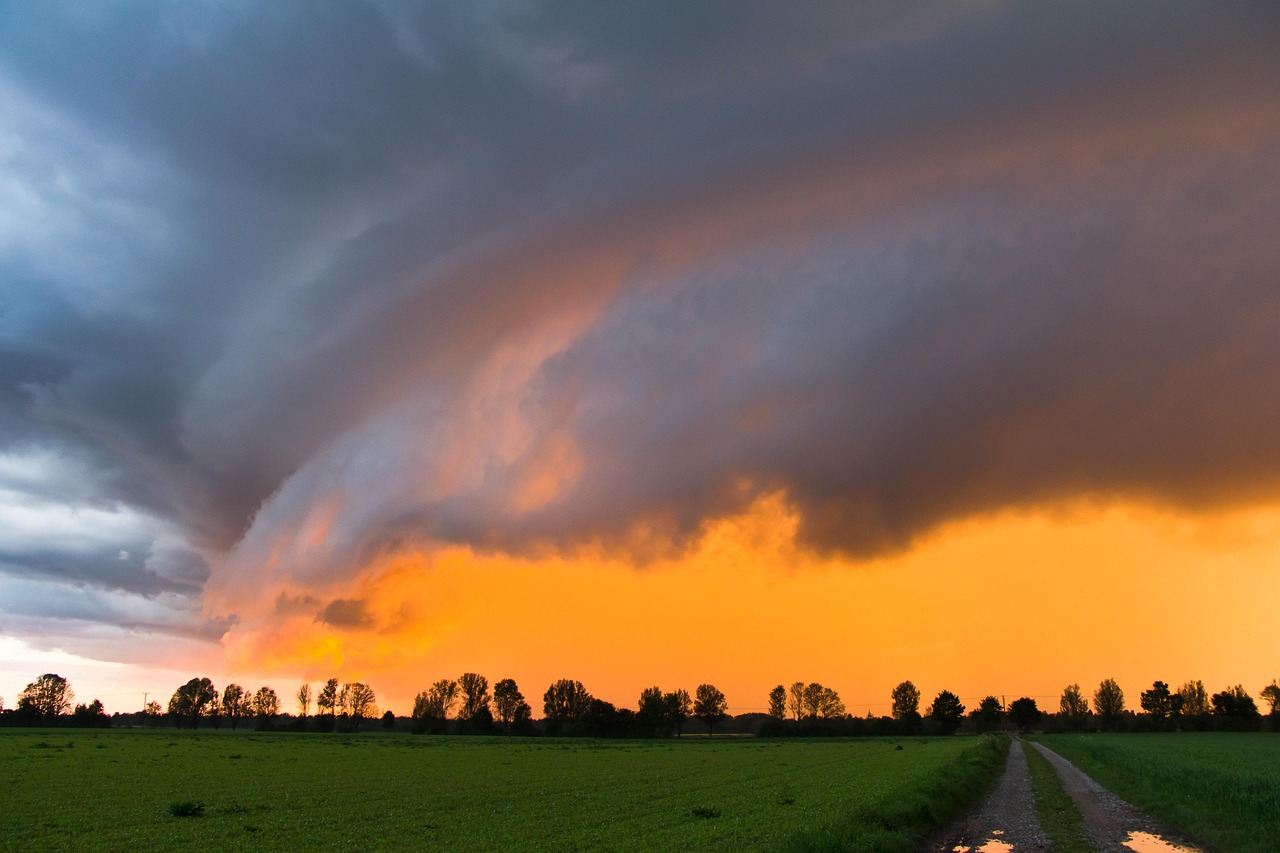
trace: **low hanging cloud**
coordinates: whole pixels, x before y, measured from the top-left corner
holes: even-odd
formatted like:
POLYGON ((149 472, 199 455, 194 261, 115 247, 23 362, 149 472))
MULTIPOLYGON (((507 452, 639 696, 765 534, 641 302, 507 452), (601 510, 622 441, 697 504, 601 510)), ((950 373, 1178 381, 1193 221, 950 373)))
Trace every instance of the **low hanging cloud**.
POLYGON ((1280 497, 1280 309, 1278 12, 1262 4, 1228 17, 1198 4, 905 3, 855 10, 837 3, 780 11, 712 3, 645 7, 463 4, 426 10, 374 2, 139 9, 12 7, 0 37, 0 215, 0 511, 0 577, 29 605, 45 584, 76 583, 123 599, 47 615, 124 624, 135 596, 183 616, 138 612, 137 625, 204 637, 249 600, 302 603, 324 624, 359 629, 372 617, 343 583, 378 554, 433 543, 518 554, 672 546, 766 494, 786 494, 806 547, 861 556, 897 551, 948 520, 1075 499, 1142 501, 1195 510, 1280 497))

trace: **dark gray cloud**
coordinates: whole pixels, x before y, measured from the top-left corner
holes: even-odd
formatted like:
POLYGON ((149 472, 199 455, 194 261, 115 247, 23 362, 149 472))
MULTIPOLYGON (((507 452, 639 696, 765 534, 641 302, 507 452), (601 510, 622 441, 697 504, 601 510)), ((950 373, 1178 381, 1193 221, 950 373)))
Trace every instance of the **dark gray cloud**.
POLYGON ((319 584, 380 550, 422 537, 519 550, 620 538, 642 518, 677 538, 762 490, 785 489, 802 512, 807 543, 861 554, 899 547, 949 518, 1076 497, 1141 499, 1192 507, 1276 496, 1279 462, 1274 287, 1278 274, 1280 14, 1272 6, 1193 3, 601 4, 371 4, 0 6, 0 253, 0 452, 26 479, 0 482, 11 512, 37 502, 48 525, 78 506, 98 512, 81 548, 0 533, 3 577, 78 582, 124 595, 197 597, 210 570, 231 590, 286 577, 319 584))

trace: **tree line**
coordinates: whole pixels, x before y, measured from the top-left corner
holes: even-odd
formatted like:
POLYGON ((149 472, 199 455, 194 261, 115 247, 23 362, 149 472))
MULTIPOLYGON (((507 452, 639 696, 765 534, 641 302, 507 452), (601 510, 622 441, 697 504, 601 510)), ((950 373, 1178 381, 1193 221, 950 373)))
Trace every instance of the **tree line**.
MULTIPOLYGON (((1175 691, 1161 680, 1139 694, 1139 712, 1127 708, 1125 693, 1113 678, 1104 679, 1088 698, 1078 683, 1065 686, 1056 713, 1041 710, 1033 697, 1019 697, 1006 707, 1003 700, 987 695, 970 711, 952 691, 941 690, 922 714, 920 691, 909 679, 892 688, 889 716, 852 716, 836 691, 817 682, 776 685, 767 696, 767 712, 729 716, 726 695, 710 683, 699 684, 694 693, 651 686, 641 691, 634 710, 592 696, 579 680, 558 679, 543 694, 540 720, 513 678, 504 678, 491 686, 485 676, 468 671, 456 679, 440 679, 416 695, 407 728, 418 734, 489 734, 652 738, 682 736, 688 719, 698 719, 709 736, 728 721, 762 736, 950 735, 962 729, 981 733, 1008 727, 1049 731, 1280 730, 1280 685, 1274 680, 1258 694, 1270 709, 1265 719, 1252 696, 1240 684, 1210 695, 1201 680, 1188 681, 1175 691)), ((293 697, 298 712, 285 712, 276 690, 265 685, 252 692, 233 681, 219 691, 209 678, 197 677, 176 688, 165 709, 158 701, 147 702, 140 716, 147 725, 160 725, 166 716, 175 727, 222 726, 353 732, 377 718, 389 730, 399 723, 391 711, 380 714, 374 689, 361 682, 342 683, 331 677, 313 694, 310 684, 302 684, 293 697)), ((46 672, 25 687, 13 710, 6 710, 0 697, 0 723, 15 725, 111 726, 100 701, 73 705, 76 694, 63 676, 46 672)))

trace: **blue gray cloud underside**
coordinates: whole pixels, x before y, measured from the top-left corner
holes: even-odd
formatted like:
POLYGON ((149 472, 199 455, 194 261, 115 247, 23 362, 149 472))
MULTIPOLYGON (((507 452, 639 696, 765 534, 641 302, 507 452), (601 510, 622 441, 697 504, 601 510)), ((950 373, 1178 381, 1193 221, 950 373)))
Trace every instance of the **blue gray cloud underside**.
MULTIPOLYGON (((80 590, 81 603, 58 612, 176 632, 178 622, 121 602, 187 602, 182 631, 217 633, 198 611, 201 586, 226 563, 248 589, 271 553, 287 555, 269 570, 303 584, 328 582, 377 551, 419 538, 521 552, 627 538, 646 519, 674 543, 762 492, 782 489, 800 510, 806 544, 860 556, 900 548, 952 518, 1079 497, 1137 499, 1192 509, 1276 498, 1280 483, 1280 376, 1277 225, 1280 221, 1280 12, 1262 3, 1223 12, 1208 3, 781 5, 400 4, 394 3, 63 7, 10 2, 0 10, 0 334, 0 515, 0 573, 27 631, 38 630, 42 589, 80 590), (306 553, 298 537, 325 517, 325 547, 306 553)), ((341 598, 317 605, 317 618, 352 625, 365 617, 341 598)))

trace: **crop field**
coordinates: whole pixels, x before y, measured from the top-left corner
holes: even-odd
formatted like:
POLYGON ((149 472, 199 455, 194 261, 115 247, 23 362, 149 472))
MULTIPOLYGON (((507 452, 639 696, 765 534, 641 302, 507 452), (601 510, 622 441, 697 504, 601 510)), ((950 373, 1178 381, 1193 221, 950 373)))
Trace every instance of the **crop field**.
POLYGON ((150 731, 9 730, 0 733, 0 845, 5 849, 343 848, 382 849, 823 849, 858 839, 861 849, 904 849, 908 838, 946 820, 962 802, 977 795, 1003 764, 1004 739, 766 741, 753 739, 632 741, 416 737, 405 735, 320 735, 150 731))
POLYGON ((1035 738, 1077 765, 1082 770, 1126 800, 1222 853, 1249 853, 1280 850, 1280 737, 1273 734, 1235 733, 1178 733, 1174 734, 1104 734, 1039 736, 1035 738))

